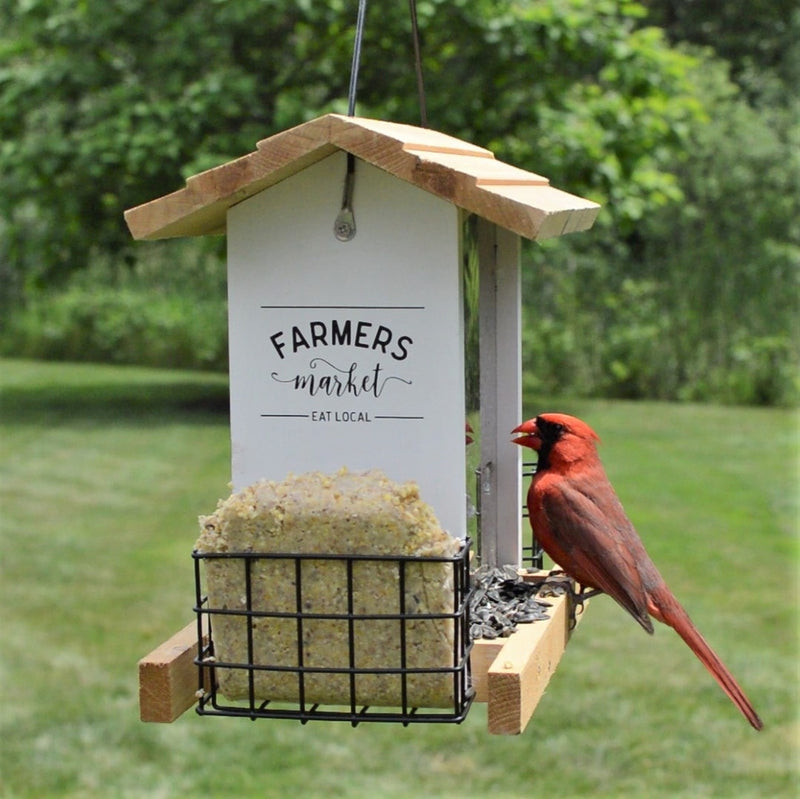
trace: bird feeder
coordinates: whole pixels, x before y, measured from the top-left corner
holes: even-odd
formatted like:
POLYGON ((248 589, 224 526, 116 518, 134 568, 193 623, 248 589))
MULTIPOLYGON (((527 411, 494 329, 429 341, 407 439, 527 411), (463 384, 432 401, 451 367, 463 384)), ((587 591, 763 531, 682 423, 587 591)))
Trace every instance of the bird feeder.
MULTIPOLYGON (((445 531, 467 539, 463 277, 465 218, 475 218, 479 272, 480 390, 480 562, 521 565, 522 491, 520 452, 508 439, 521 417, 520 236, 536 241, 590 228, 599 209, 596 204, 552 187, 546 178, 498 161, 489 150, 434 131, 401 124, 329 114, 260 141, 254 152, 188 179, 185 188, 125 212, 133 238, 146 240, 227 233, 232 483, 235 491, 262 479, 281 480, 291 472, 381 469, 391 480, 416 482, 445 531)), ((468 690, 489 703, 490 732, 518 732, 524 727, 569 637, 565 597, 555 599, 549 622, 528 625, 503 642, 475 641, 468 690)), ((190 625, 140 663, 142 717, 148 720, 172 720, 197 700, 198 625, 190 625)))

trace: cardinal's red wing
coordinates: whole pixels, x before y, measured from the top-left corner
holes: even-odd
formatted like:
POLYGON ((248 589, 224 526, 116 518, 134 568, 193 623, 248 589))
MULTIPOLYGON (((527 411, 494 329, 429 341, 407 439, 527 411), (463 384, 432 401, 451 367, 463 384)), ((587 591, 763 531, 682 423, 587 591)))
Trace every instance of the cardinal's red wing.
POLYGON ((626 609, 650 634, 654 631, 647 610, 647 600, 636 560, 647 556, 636 532, 609 484, 601 491, 589 493, 582 490, 571 481, 562 478, 547 485, 540 498, 541 507, 555 543, 566 555, 570 562, 558 564, 569 574, 582 575, 593 587, 601 589, 626 609))

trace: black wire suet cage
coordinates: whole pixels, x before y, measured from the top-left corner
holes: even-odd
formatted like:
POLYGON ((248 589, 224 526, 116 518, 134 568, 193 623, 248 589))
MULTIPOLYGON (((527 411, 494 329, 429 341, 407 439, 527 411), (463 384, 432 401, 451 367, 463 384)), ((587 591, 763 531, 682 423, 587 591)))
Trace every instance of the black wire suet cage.
POLYGON ((207 553, 194 552, 196 592, 199 679, 197 712, 201 715, 294 719, 304 723, 313 720, 349 721, 353 726, 365 721, 419 722, 462 722, 473 700, 469 666, 471 643, 469 632, 470 544, 468 539, 454 556, 398 556, 243 552, 207 553), (346 575, 346 607, 308 610, 306 577, 321 563, 336 564, 346 575), (421 611, 409 592, 412 571, 433 563, 444 569, 453 592, 450 607, 432 612, 421 611), (390 612, 363 612, 355 607, 359 575, 378 564, 392 576, 388 581, 395 598, 390 612), (293 575, 294 593, 291 609, 276 609, 263 602, 255 585, 257 568, 278 562, 293 575), (243 592, 241 608, 214 604, 209 598, 202 562, 206 564, 220 560, 239 573, 243 592), (415 663, 413 635, 424 623, 446 631, 450 649, 444 663, 415 663), (345 643, 340 662, 313 662, 309 655, 309 631, 312 625, 330 625, 345 643), (277 663, 260 659, 259 636, 264 636, 263 626, 273 622, 290 631, 292 656, 277 663), (237 660, 222 660, 215 645, 214 628, 230 620, 242 627, 244 645, 237 660), (365 653, 359 630, 375 629, 375 625, 389 625, 398 641, 396 651, 378 653, 379 665, 365 653), (445 688, 448 704, 440 708, 414 705, 415 689, 427 680, 445 688), (292 698, 264 698, 258 684, 272 675, 290 683, 292 698), (391 686, 396 699, 390 706, 370 704, 363 699, 377 685, 391 686), (324 679, 341 687, 336 703, 320 701, 314 690, 324 679), (246 686, 243 698, 232 700, 219 689, 228 676, 246 686))

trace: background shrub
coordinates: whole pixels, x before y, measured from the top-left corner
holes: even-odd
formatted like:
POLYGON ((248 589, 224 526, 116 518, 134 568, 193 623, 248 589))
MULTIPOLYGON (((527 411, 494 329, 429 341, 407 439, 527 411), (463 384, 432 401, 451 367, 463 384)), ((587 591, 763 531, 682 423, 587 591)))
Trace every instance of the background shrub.
POLYGON ((28 302, 11 315, 0 339, 0 353, 9 356, 53 360, 84 361, 219 371, 227 371, 227 322, 223 266, 196 243, 166 243, 163 252, 153 249, 136 268, 119 267, 114 269, 104 262, 76 274, 63 288, 30 293, 28 302))

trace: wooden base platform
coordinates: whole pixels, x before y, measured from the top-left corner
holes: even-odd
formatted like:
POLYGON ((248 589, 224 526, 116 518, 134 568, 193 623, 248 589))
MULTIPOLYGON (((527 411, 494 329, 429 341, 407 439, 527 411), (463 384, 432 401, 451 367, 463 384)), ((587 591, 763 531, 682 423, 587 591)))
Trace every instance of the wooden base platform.
MULTIPOLYGON (((559 663, 570 637, 571 598, 565 594, 547 599, 552 603, 548 620, 519 625, 516 632, 507 638, 475 641, 471 656, 472 681, 476 692, 476 701, 488 703, 488 732, 492 734, 518 734, 523 732, 559 663)), ((197 702, 198 673, 193 661, 197 653, 197 624, 193 621, 139 662, 139 687, 140 717, 142 721, 169 723, 176 719, 197 702)), ((576 619, 581 620, 586 606, 576 619)))

